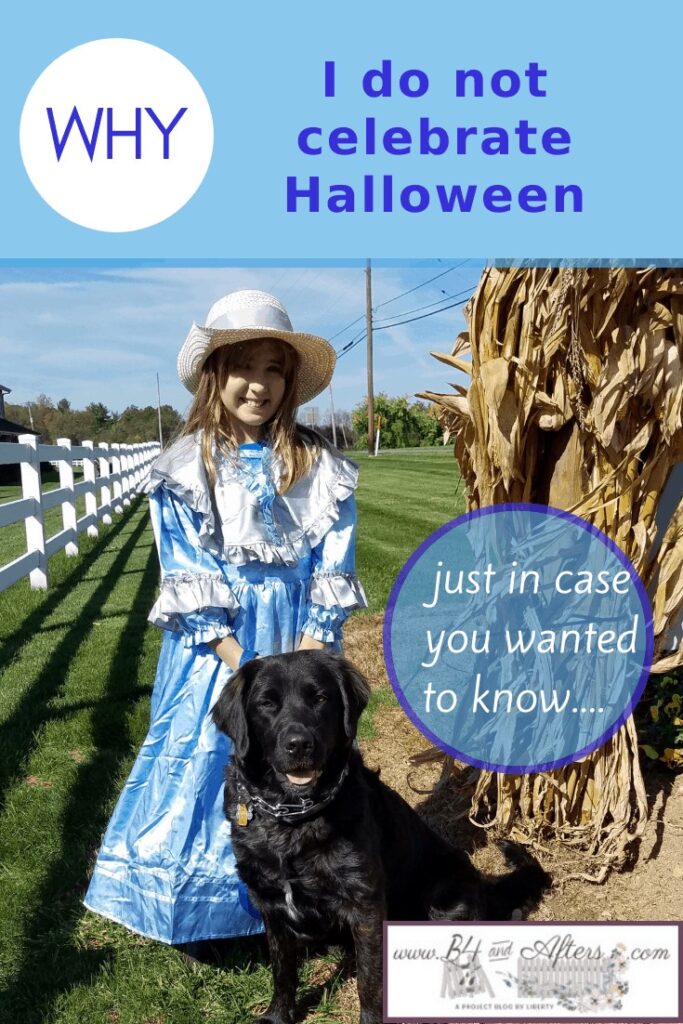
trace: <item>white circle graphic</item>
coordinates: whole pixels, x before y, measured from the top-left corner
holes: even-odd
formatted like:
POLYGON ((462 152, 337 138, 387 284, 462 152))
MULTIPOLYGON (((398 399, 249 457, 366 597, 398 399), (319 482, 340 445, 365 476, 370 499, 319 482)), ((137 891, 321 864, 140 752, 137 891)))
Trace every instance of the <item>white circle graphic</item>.
POLYGON ((26 172, 41 197, 60 215, 77 224, 98 231, 125 232, 138 230, 164 221, 184 206, 200 186, 210 163, 213 147, 213 121, 207 98, 194 76, 177 58, 157 47, 135 39, 111 38, 88 42, 62 54, 39 75, 25 101, 20 124, 20 149, 26 172))

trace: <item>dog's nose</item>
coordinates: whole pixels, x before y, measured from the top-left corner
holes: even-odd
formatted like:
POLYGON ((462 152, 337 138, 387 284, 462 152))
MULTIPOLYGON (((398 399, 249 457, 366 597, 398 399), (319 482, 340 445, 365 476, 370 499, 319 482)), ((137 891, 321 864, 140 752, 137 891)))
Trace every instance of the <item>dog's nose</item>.
POLYGON ((311 754, 313 749, 313 744, 311 738, 306 734, 302 732, 291 733, 285 738, 284 745, 286 751, 290 756, 300 758, 311 754))

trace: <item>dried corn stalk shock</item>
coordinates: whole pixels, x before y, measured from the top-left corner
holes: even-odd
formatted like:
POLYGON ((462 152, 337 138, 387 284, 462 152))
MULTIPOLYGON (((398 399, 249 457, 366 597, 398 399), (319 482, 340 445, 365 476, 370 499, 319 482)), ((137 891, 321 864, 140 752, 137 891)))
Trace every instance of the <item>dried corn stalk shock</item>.
MULTIPOLYGON (((653 558, 657 504, 673 466, 683 459, 683 271, 671 269, 526 269, 486 269, 465 311, 470 329, 459 336, 451 354, 433 353, 441 361, 471 375, 469 387, 453 384, 453 394, 422 393, 420 397, 436 402, 445 434, 454 438, 455 454, 466 488, 469 510, 506 502, 537 502, 572 511, 611 536, 631 560, 649 591, 654 610, 655 648, 653 672, 669 671, 683 662, 683 650, 666 652, 666 638, 683 605, 683 498, 653 558)), ((550 833, 589 852, 601 878, 607 869, 624 865, 629 844, 643 834, 648 808, 639 762, 636 731, 631 718, 604 746, 579 762, 545 773, 513 776, 481 771, 474 788, 470 816, 475 823, 521 833, 537 843, 550 833)))

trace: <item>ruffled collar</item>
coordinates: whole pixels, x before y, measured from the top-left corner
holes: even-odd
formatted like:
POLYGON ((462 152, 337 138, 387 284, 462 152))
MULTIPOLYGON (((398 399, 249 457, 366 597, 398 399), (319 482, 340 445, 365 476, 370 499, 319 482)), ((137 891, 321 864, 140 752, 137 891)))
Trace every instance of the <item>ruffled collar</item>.
POLYGON ((267 442, 263 446, 267 473, 264 469, 264 455, 217 460, 218 484, 214 493, 209 487, 201 453, 201 434, 183 436, 161 454, 152 468, 146 491, 150 494, 162 485, 180 498, 199 515, 199 542, 206 549, 237 565, 255 561, 268 564, 295 565, 306 547, 314 548, 339 517, 339 504, 352 494, 357 484, 358 467, 321 438, 316 438, 320 445, 320 454, 309 474, 283 495, 278 495, 276 486, 278 462, 267 442), (257 519, 250 517, 240 503, 239 490, 250 492, 260 512, 257 519), (230 528, 222 529, 229 517, 230 528))

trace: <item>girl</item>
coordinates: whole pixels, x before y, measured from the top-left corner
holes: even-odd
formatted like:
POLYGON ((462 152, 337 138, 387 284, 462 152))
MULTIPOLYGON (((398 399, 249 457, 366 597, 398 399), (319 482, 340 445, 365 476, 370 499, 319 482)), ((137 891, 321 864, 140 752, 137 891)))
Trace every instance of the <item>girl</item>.
POLYGON ((296 649, 328 647, 339 650, 341 625, 353 608, 366 607, 364 592, 354 573, 356 467, 317 435, 295 425, 294 412, 328 386, 336 360, 333 348, 321 338, 294 332, 287 313, 275 297, 259 291, 239 291, 223 297, 210 310, 205 328, 193 325, 177 359, 180 379, 195 395, 183 434, 155 462, 149 485, 152 521, 161 565, 161 592, 149 619, 165 631, 152 698, 151 726, 106 832, 85 902, 87 907, 140 933, 173 945, 262 931, 261 923, 237 874, 222 804, 223 772, 230 753, 229 742, 212 724, 209 712, 234 669, 253 658, 296 649))

